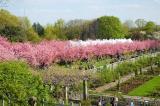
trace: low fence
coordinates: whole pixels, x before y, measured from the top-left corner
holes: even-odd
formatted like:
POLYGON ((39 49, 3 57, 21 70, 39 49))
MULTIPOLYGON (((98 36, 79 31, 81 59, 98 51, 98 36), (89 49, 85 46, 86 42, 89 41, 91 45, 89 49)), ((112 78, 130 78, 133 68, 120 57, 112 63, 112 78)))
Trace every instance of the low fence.
MULTIPOLYGON (((123 96, 123 98, 119 99, 117 103, 118 105, 116 106, 130 106, 131 102, 133 102, 134 106, 160 106, 160 101, 158 98, 157 100, 152 98, 148 98, 132 97, 127 97, 123 96)), ((57 103, 45 101, 44 100, 40 101, 37 100, 35 104, 33 105, 29 104, 27 100, 22 102, 14 101, 16 100, 8 99, 0 98, 0 106, 66 106, 64 103, 63 99, 61 102, 62 103, 57 103)), ((112 99, 113 101, 114 96, 103 95, 91 94, 88 97, 91 102, 92 106, 98 106, 99 102, 101 102, 102 105, 100 106, 110 106, 112 99)), ((69 98, 69 102, 67 106, 76 106, 81 106, 80 100, 76 99, 78 100, 70 100, 69 98)))

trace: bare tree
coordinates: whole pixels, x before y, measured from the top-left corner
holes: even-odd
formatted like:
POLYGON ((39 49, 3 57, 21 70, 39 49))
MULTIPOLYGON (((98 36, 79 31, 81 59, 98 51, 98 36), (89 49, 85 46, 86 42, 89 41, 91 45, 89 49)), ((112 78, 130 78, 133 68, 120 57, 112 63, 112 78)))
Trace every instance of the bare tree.
POLYGON ((145 27, 143 26, 145 26, 147 22, 143 19, 137 19, 135 22, 135 23, 137 26, 137 27, 141 29, 145 27))

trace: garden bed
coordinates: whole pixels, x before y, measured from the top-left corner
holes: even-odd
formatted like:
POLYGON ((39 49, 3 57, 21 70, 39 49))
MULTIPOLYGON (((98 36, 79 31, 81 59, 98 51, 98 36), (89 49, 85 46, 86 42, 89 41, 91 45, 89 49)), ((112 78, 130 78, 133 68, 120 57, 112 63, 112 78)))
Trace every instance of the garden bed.
POLYGON ((160 85, 160 76, 157 76, 152 79, 148 81, 142 85, 137 88, 136 88, 130 92, 128 94, 132 96, 150 96, 153 91, 160 87, 159 83, 160 85))
MULTIPOLYGON (((153 67, 153 72, 150 68, 147 72, 143 73, 143 75, 139 75, 135 77, 134 77, 129 80, 125 82, 120 84, 120 92, 124 93, 122 94, 127 94, 134 89, 135 89, 140 86, 144 84, 146 82, 150 80, 155 76, 159 75, 160 73, 160 67, 155 67, 154 69, 153 67)), ((112 88, 111 89, 104 91, 107 92, 113 92, 117 91, 117 87, 112 88)))

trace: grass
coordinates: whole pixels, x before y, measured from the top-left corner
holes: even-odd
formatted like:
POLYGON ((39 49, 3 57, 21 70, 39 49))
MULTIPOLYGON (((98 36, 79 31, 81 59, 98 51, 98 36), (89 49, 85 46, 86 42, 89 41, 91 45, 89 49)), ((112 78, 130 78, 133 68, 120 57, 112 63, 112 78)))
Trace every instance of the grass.
POLYGON ((136 87, 133 91, 129 92, 129 95, 132 96, 147 96, 151 93, 149 92, 153 92, 159 85, 160 87, 159 83, 160 85, 160 76, 157 76, 152 79, 148 81, 142 85, 137 88, 136 87))
MULTIPOLYGON (((147 75, 140 75, 138 76, 137 76, 126 81, 120 84, 120 92, 122 92, 124 94, 128 94, 129 92, 143 84, 153 78, 153 76, 147 75)), ((116 91, 117 91, 117 86, 114 87, 109 89, 104 92, 106 92, 113 91, 111 92, 116 91)))

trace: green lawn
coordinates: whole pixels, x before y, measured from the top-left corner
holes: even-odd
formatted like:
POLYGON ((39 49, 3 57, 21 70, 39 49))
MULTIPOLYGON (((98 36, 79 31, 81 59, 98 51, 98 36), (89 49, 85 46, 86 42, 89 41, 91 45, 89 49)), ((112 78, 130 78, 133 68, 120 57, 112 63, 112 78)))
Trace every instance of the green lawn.
POLYGON ((136 87, 133 91, 129 92, 129 95, 132 96, 145 96, 149 95, 149 93, 153 91, 159 86, 160 86, 160 76, 156 76, 158 77, 155 77, 152 79, 148 81, 142 85, 137 88, 136 87))

